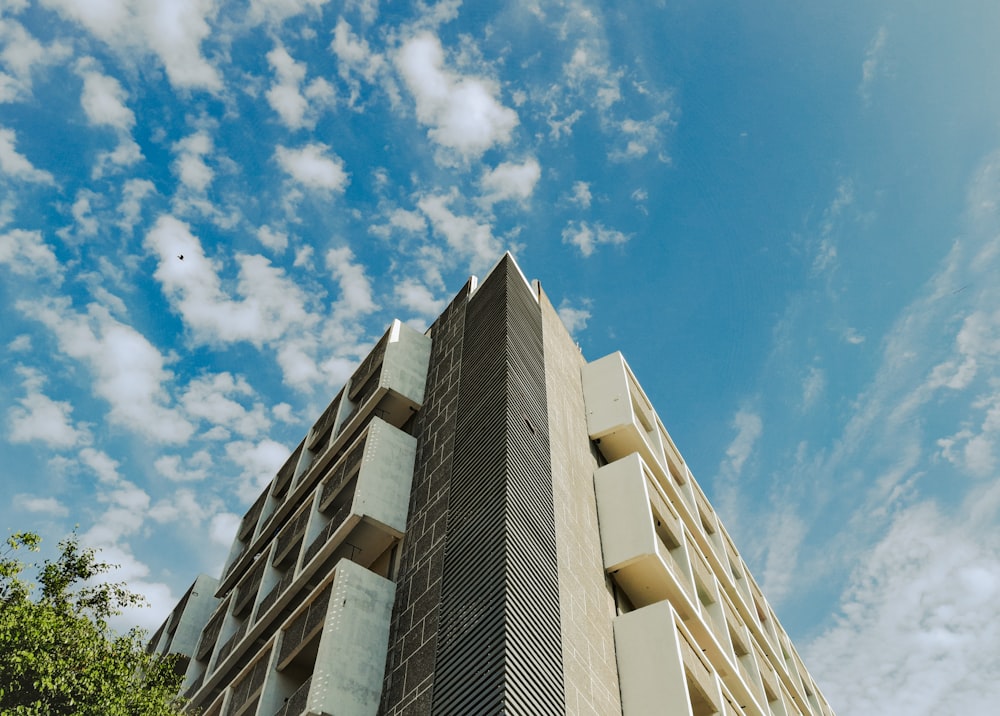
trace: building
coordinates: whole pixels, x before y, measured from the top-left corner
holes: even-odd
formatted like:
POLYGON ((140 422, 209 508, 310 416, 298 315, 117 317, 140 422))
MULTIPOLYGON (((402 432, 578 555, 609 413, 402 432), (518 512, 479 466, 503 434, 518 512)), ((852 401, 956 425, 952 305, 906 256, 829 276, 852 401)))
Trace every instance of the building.
POLYGON ((472 277, 425 335, 395 321, 244 517, 220 581, 201 576, 151 641, 153 651, 180 654, 190 708, 208 716, 402 714, 662 714, 746 716, 831 715, 828 706, 621 354, 587 363, 539 286, 529 284, 509 254, 480 283, 472 277))

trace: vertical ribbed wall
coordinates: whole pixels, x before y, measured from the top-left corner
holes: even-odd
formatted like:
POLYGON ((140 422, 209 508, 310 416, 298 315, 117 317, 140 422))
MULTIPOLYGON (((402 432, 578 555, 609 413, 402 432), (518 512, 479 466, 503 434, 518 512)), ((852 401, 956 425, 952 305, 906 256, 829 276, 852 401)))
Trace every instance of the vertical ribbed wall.
POLYGON ((558 585, 540 310, 509 256, 502 261, 475 294, 467 310, 446 540, 433 694, 433 714, 561 714, 565 712, 560 634, 558 585))

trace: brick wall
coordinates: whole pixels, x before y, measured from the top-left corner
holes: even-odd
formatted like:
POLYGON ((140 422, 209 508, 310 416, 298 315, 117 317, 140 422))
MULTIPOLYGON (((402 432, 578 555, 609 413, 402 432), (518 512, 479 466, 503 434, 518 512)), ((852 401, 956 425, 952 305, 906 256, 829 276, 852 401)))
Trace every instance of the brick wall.
POLYGON ((389 648, 380 714, 424 716, 430 713, 437 635, 449 487, 451 476, 465 315, 471 285, 467 284, 431 328, 432 349, 423 405, 415 420, 413 433, 418 439, 416 466, 412 486, 406 536, 402 544, 395 602, 390 629, 389 648))

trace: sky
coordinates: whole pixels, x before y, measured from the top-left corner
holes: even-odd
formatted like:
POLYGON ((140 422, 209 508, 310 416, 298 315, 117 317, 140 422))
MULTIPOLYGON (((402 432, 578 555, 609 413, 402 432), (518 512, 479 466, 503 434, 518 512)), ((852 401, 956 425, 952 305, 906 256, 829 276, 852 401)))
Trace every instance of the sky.
POLYGON ((363 0, 0 0, 0 465, 3 529, 39 531, 51 547, 74 527, 151 606, 121 620, 154 630, 199 571, 219 575, 240 517, 393 317, 424 329, 472 274, 482 276, 507 249, 549 294, 588 360, 621 349, 831 704, 841 716, 987 713, 1000 697, 1000 58, 1000 3, 984 0, 762 0, 418 2, 363 0))

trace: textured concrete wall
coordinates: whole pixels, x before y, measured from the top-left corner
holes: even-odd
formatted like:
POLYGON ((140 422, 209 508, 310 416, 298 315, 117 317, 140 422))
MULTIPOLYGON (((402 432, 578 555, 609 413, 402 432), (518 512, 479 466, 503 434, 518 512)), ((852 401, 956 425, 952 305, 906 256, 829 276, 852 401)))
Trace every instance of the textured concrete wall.
POLYGON ((540 299, 542 316, 557 549, 566 707, 566 714, 621 714, 621 706, 612 623, 615 608, 610 582, 604 573, 593 479, 597 461, 590 446, 580 374, 585 361, 544 292, 540 299))
POLYGON ((403 542, 391 625, 385 679, 379 714, 423 716, 430 713, 437 637, 448 501, 452 467, 465 316, 470 287, 468 283, 431 328, 432 349, 423 405, 415 420, 413 432, 419 443, 411 492, 406 536, 403 542))

